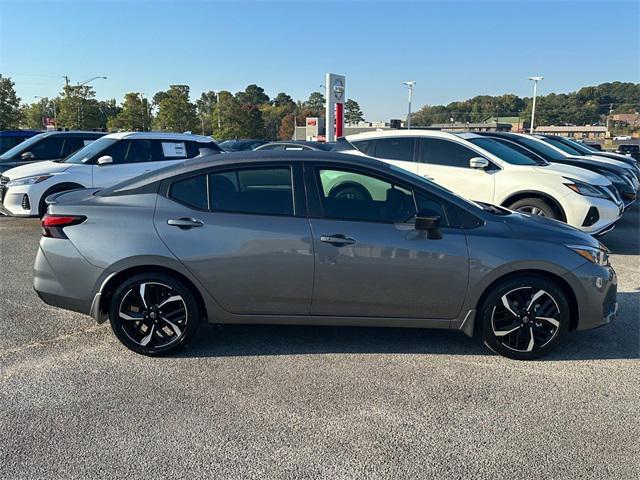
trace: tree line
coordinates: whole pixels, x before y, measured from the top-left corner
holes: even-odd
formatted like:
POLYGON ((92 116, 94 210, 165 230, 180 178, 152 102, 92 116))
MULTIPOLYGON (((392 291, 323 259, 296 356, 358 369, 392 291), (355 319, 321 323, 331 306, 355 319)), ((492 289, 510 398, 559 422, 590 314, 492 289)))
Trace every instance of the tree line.
MULTIPOLYGON (((253 84, 234 94, 227 90, 205 92, 193 103, 190 98, 190 88, 186 85, 172 85, 166 90, 155 93, 150 100, 138 92, 127 93, 119 104, 114 100, 97 100, 93 88, 87 85, 65 85, 60 95, 54 98, 41 98, 32 104, 23 104, 17 95, 11 78, 0 75, 0 130, 15 128, 43 129, 45 119, 54 119, 58 128, 117 131, 143 131, 156 130, 178 132, 188 131, 212 136, 219 140, 242 138, 253 138, 271 140, 293 138, 294 125, 304 126, 306 117, 325 116, 325 98, 321 92, 312 92, 306 101, 296 101, 288 94, 281 92, 271 99, 260 86, 253 84)), ((355 124, 364 120, 359 104, 354 100, 350 99, 345 102, 345 122, 355 124)))
MULTIPOLYGON (((640 108, 640 84, 628 82, 613 82, 582 88, 575 92, 564 94, 551 93, 536 98, 536 125, 587 125, 602 122, 609 113, 636 113, 640 108)), ((412 124, 416 126, 427 126, 440 123, 467 122, 482 122, 492 117, 521 117, 524 128, 529 126, 532 106, 532 97, 521 98, 512 93, 498 96, 483 95, 462 101, 457 101, 444 105, 426 105, 412 115, 412 124)))

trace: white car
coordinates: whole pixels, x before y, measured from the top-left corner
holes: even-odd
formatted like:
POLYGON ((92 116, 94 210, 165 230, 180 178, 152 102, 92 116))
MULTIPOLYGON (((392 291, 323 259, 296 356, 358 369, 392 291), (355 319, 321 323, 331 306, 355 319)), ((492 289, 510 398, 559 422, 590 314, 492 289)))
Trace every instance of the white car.
POLYGON ((623 203, 617 191, 606 177, 583 169, 567 165, 537 163, 530 158, 492 139, 469 133, 458 135, 446 132, 426 130, 396 130, 385 132, 371 132, 348 136, 338 140, 335 151, 374 157, 403 168, 433 181, 464 197, 480 202, 503 206, 513 210, 560 220, 593 235, 603 234, 613 228, 623 211, 623 203))
POLYGON ((44 199, 51 194, 79 188, 106 187, 147 172, 181 162, 187 159, 208 154, 221 152, 220 147, 209 137, 187 134, 178 134, 158 132, 125 132, 106 135, 82 148, 61 161, 45 161, 25 165, 5 171, 0 178, 0 212, 14 216, 43 216, 47 207, 44 199))
POLYGON ((623 135, 619 136, 616 136, 612 139, 615 141, 628 141, 632 139, 632 137, 628 135, 623 135))

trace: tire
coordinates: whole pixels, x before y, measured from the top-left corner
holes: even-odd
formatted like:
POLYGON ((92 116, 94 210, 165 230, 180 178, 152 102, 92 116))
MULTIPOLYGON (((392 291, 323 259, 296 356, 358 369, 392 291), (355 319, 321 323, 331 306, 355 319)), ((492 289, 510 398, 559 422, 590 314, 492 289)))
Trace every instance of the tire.
POLYGON ((372 197, 369 191, 364 187, 356 183, 348 182, 341 184, 337 185, 332 188, 329 193, 329 197, 338 199, 342 198, 349 199, 372 201, 372 197))
POLYGON ((530 275, 509 278, 493 287, 479 309, 480 335, 485 345, 496 353, 509 358, 520 360, 528 360, 541 357, 556 347, 568 329, 570 320, 570 305, 565 295, 556 283, 542 276, 530 275))
POLYGON ((532 215, 537 215, 553 219, 560 220, 560 215, 552 205, 547 201, 540 198, 530 197, 532 198, 525 198, 512 203, 508 207, 509 209, 523 213, 526 213, 532 215))
POLYGON ((123 345, 137 353, 149 356, 160 356, 177 352, 186 346, 197 330, 201 319, 198 304, 192 291, 180 281, 168 275, 159 273, 143 273, 128 279, 116 289, 110 301, 109 318, 113 332, 123 345), (145 302, 141 300, 144 293, 145 302))

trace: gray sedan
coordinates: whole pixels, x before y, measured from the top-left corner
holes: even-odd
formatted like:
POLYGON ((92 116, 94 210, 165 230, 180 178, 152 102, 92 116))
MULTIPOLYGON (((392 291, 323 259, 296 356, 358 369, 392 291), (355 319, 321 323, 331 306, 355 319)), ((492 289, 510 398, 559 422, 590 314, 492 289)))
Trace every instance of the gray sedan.
POLYGON ((196 159, 136 178, 104 190, 84 189, 49 196, 49 212, 43 219, 43 235, 35 264, 34 288, 45 303, 91 315, 99 322, 109 320, 115 334, 126 347, 145 355, 169 354, 185 346, 196 332, 199 322, 410 327, 451 329, 478 336, 493 351, 515 359, 535 359, 555 347, 567 331, 589 329, 608 323, 616 316, 616 276, 608 261, 607 251, 596 239, 562 223, 467 201, 425 179, 377 160, 323 152, 243 152, 196 159))

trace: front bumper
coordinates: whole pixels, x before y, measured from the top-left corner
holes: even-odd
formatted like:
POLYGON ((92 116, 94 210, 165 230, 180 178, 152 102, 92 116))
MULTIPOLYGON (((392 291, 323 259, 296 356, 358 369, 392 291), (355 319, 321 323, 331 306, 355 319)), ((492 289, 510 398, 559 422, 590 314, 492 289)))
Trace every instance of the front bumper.
POLYGON ((10 187, 0 186, 0 211, 6 215, 25 217, 38 216, 38 205, 40 197, 34 189, 30 189, 26 186, 10 187), (29 202, 25 202, 25 195, 27 196, 29 202), (25 208, 25 203, 28 203, 28 208, 25 208))
POLYGON ((575 292, 578 309, 578 317, 577 330, 587 330, 605 325, 613 321, 617 316, 618 307, 617 296, 617 276, 612 267, 603 267, 590 263, 586 263, 564 276, 575 292))

